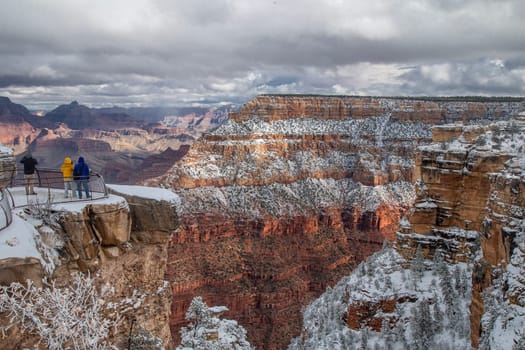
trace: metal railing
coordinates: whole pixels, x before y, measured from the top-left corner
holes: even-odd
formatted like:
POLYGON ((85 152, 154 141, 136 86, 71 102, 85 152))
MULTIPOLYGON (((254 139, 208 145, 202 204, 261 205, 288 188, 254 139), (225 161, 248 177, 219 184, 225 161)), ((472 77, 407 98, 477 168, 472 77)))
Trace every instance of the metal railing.
POLYGON ((1 230, 5 228, 11 224, 12 220, 12 211, 7 190, 3 189, 0 189, 0 230, 1 230))
MULTIPOLYGON (((64 189, 64 180, 63 175, 60 170, 48 168, 36 168, 35 175, 32 185, 37 188, 52 189, 64 189)), ((102 175, 96 172, 90 171, 89 179, 88 181, 90 193, 100 194, 101 195, 96 197, 108 197, 108 191, 102 175)), ((12 179, 9 187, 24 187, 26 183, 25 181, 23 172, 19 171, 12 179)), ((76 182, 73 180, 73 187, 76 193, 76 182)), ((90 199, 95 198, 92 195, 90 199)))
MULTIPOLYGON (((0 178, 5 179, 11 179, 3 182, 8 183, 8 188, 0 188, 0 231, 12 223, 12 209, 14 208, 27 206, 29 202, 27 200, 23 202, 17 203, 16 196, 12 193, 18 188, 22 188, 22 193, 25 193, 24 187, 27 183, 23 173, 20 168, 18 172, 14 166, 0 169, 0 178)), ((36 168, 35 175, 31 183, 41 196, 43 188, 47 194, 46 200, 52 203, 60 203, 71 202, 71 200, 66 200, 63 195, 57 195, 57 190, 64 191, 64 179, 60 170, 47 168, 36 168)), ((106 197, 108 196, 108 191, 103 177, 98 173, 91 171, 88 182, 89 187, 90 197, 81 199, 73 199, 76 201, 89 201, 106 197)), ((73 191, 77 194, 77 184, 73 180, 73 191)))

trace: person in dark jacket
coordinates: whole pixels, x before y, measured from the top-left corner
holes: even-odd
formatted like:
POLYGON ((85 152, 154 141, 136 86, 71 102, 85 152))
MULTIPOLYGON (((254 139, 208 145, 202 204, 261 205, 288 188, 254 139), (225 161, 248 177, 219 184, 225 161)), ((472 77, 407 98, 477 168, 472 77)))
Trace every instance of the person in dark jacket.
POLYGON ((82 187, 85 189, 86 198, 90 198, 89 187, 89 177, 90 171, 88 166, 83 157, 79 157, 78 161, 74 168, 73 172, 73 176, 74 180, 77 184, 78 195, 79 199, 82 199, 82 187))
POLYGON ((26 195, 35 195, 34 186, 36 183, 35 170, 38 163, 36 159, 32 157, 32 155, 29 151, 22 159, 20 162, 24 165, 24 180, 26 195))

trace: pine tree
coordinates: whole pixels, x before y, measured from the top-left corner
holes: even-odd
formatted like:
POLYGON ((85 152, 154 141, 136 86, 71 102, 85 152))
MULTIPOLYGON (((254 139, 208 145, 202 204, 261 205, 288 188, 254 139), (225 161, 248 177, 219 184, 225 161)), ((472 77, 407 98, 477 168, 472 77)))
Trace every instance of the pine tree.
POLYGON ((464 295, 463 292, 463 288, 464 284, 462 280, 461 273, 461 268, 457 265, 456 265, 453 272, 454 278, 454 285, 456 290, 460 295, 464 295))
POLYGON ((346 338, 346 342, 348 346, 349 350, 351 348, 355 348, 355 337, 353 331, 349 331, 347 334, 346 338))
POLYGON ((359 266, 361 266, 361 269, 360 270, 362 274, 360 275, 363 276, 367 276, 369 275, 367 265, 366 263, 363 263, 359 266))
POLYGON ((436 328, 436 333, 440 333, 443 328, 443 314, 439 305, 438 299, 436 293, 434 293, 433 314, 434 324, 435 330, 436 328))
POLYGON ((513 350, 521 350, 525 349, 525 331, 522 331, 517 334, 518 337, 514 339, 514 343, 512 349, 513 350))
POLYGON ((402 320, 398 320, 394 329, 393 333, 395 342, 399 342, 403 341, 404 338, 405 340, 405 328, 402 320))
POLYGON ((368 348, 368 327, 365 327, 360 330, 361 335, 360 342, 360 350, 367 350, 368 348))
POLYGON ((385 289, 389 291, 391 291, 393 288, 392 280, 390 276, 388 274, 385 278, 385 289))
POLYGON ((341 331, 338 335, 339 337, 339 341, 340 349, 347 349, 349 345, 346 338, 344 334, 345 333, 341 331))
POLYGON ((393 346, 393 335, 392 328, 391 328, 389 320, 385 317, 384 319, 383 317, 381 332, 383 334, 385 346, 384 348, 388 350, 391 350, 393 346))
POLYGON ((188 327, 182 327, 180 332, 181 334, 181 345, 178 349, 190 348, 199 349, 242 350, 251 350, 252 348, 246 339, 246 330, 242 327, 238 325, 236 321, 228 320, 222 320, 217 317, 212 315, 212 311, 204 302, 201 297, 194 297, 186 314, 186 319, 192 321, 188 327), (218 333, 219 327, 223 335, 216 338, 207 336, 211 333, 218 333))
POLYGON ((195 296, 190 305, 186 314, 186 319, 190 320, 194 320, 196 326, 206 325, 210 322, 211 316, 211 312, 206 304, 200 296, 195 296))
POLYGON ((446 305, 445 313, 448 319, 452 330, 456 331, 461 330, 457 327, 460 326, 461 318, 462 317, 459 312, 458 299, 458 295, 457 291, 453 288, 451 275, 446 267, 441 272, 441 281, 440 285, 444 299, 445 307, 446 305))
POLYGON ((446 264, 444 262, 443 254, 441 250, 437 249, 434 254, 432 264, 433 271, 433 275, 438 276, 440 276, 443 271, 443 268, 446 268, 446 264))
POLYGON ((433 337, 435 333, 435 329, 433 326, 428 300, 424 299, 417 305, 413 309, 412 323, 414 340, 414 348, 417 350, 426 350, 432 348, 433 341, 433 337))
POLYGON ((414 257, 411 262, 410 269, 413 275, 414 281, 416 283, 421 281, 425 268, 424 263, 424 259, 421 246, 419 244, 416 249, 416 252, 414 257))

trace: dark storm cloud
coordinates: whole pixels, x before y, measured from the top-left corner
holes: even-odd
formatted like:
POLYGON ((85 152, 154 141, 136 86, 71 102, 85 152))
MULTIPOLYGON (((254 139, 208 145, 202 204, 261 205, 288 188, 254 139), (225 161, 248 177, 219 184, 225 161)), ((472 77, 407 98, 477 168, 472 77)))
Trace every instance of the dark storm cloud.
POLYGON ((199 103, 213 101, 246 100, 261 92, 402 95, 441 94, 522 95, 525 82, 525 35, 525 2, 518 0, 385 0, 381 1, 313 0, 242 1, 238 0, 136 0, 132 1, 70 0, 48 2, 36 0, 6 0, 3 4, 4 17, 0 25, 0 95, 7 95, 17 102, 33 106, 46 106, 74 99, 91 105, 122 104, 135 105, 199 103))

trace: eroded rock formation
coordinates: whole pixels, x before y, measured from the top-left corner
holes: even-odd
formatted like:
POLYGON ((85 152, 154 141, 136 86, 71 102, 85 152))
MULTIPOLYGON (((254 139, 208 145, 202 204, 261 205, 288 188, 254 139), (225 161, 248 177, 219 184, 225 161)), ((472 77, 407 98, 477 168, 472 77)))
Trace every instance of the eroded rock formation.
POLYGON ((76 160, 80 156, 85 157, 92 169, 103 175, 109 183, 125 183, 134 184, 141 180, 161 175, 185 154, 188 146, 205 131, 216 126, 227 118, 228 113, 224 110, 209 110, 201 108, 159 108, 143 108, 127 109, 117 108, 93 109, 75 102, 60 106, 46 114, 34 115, 22 105, 15 104, 5 97, 0 97, 0 142, 14 150, 14 155, 20 158, 24 152, 31 151, 41 167, 50 168, 59 168, 66 156, 76 160), (129 113, 138 113, 133 118, 129 113), (172 114, 181 112, 189 115, 172 114))
POLYGON ((38 136, 39 130, 35 128, 31 125, 30 120, 34 118, 28 109, 21 105, 11 102, 9 98, 0 96, 0 143, 10 147, 18 154, 27 148, 32 141, 38 136))
POLYGON ((417 179, 415 204, 401 221, 395 244, 370 257, 350 275, 343 278, 335 286, 309 305, 304 312, 303 332, 289 346, 289 350, 328 348, 414 348, 433 349, 456 348, 508 349, 520 348, 525 317, 525 272, 524 172, 525 110, 508 120, 488 123, 481 121, 476 125, 451 124, 433 127, 433 143, 419 147, 415 170, 417 179))
POLYGON ((432 257, 437 248, 454 261, 474 263, 472 295, 470 322, 472 345, 477 347, 481 333, 491 334, 491 325, 482 326, 481 319, 486 311, 485 307, 486 297, 491 302, 492 295, 483 292, 493 287, 495 278, 504 279, 498 283, 513 285, 505 292, 501 307, 505 304, 524 306, 525 282, 522 277, 525 266, 523 256, 525 235, 523 223, 525 210, 524 168, 523 147, 525 125, 523 117, 516 115, 514 120, 482 126, 448 126, 435 128, 433 135, 434 144, 422 148, 416 164, 421 177, 420 190, 413 209, 406 222, 401 227, 397 240, 399 252, 407 258, 412 258, 417 245, 421 246, 427 257, 432 257), (481 248, 480 254, 475 253, 481 248))
MULTIPOLYGON (((168 276, 173 290, 172 333, 176 338, 192 296, 202 295, 209 304, 226 305, 230 310, 227 316, 236 320, 247 329, 250 342, 262 349, 282 349, 300 330, 300 308, 349 272, 364 258, 380 248, 384 239, 393 239, 400 218, 413 203, 416 191, 412 183, 419 175, 414 170, 416 146, 431 143, 431 126, 456 120, 467 123, 507 118, 524 106, 522 102, 394 99, 314 96, 265 96, 256 97, 229 120, 194 144, 183 160, 162 177, 147 182, 152 185, 160 185, 175 189, 182 199, 181 225, 173 237, 169 252, 168 276)), ((466 236, 464 246, 457 254, 466 254, 473 242, 466 236)), ((476 200, 472 199, 465 207, 473 212, 476 200)))

